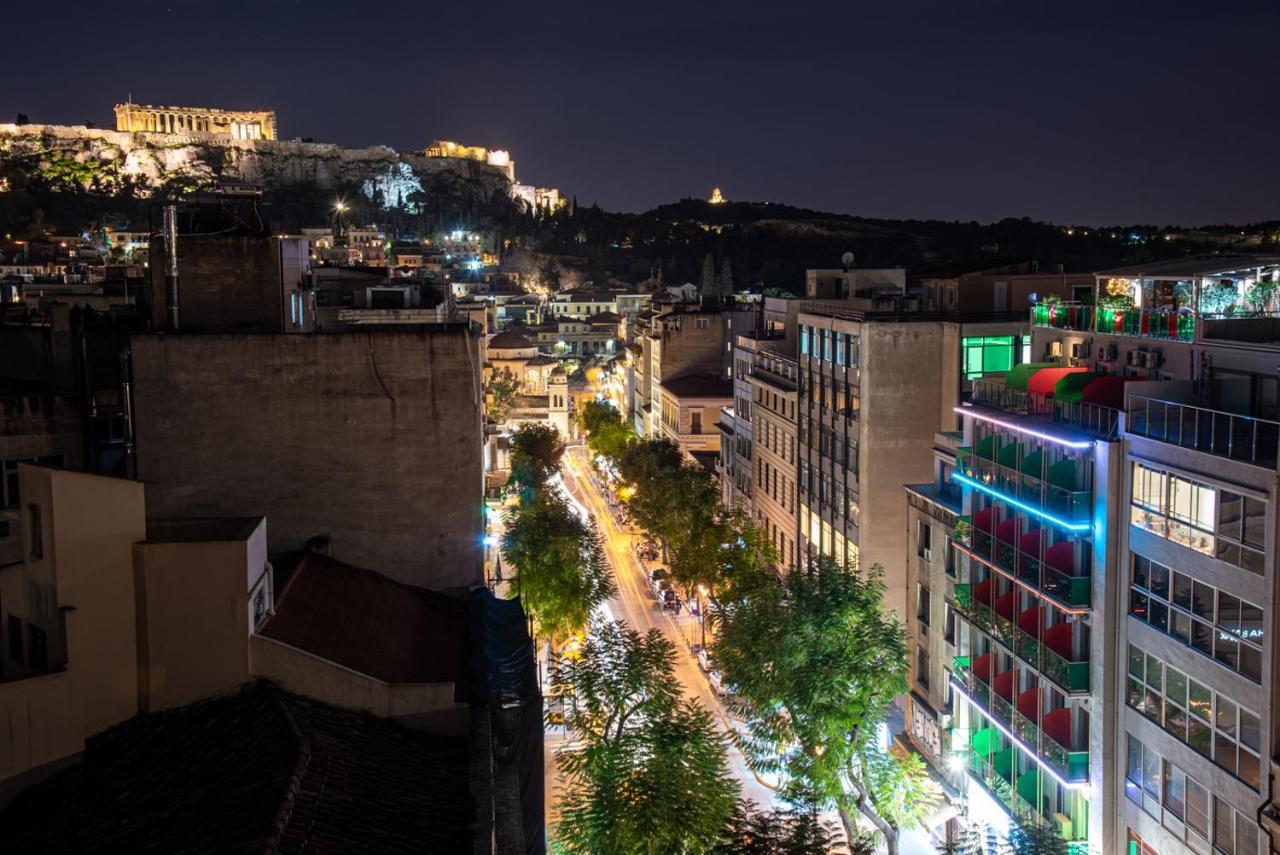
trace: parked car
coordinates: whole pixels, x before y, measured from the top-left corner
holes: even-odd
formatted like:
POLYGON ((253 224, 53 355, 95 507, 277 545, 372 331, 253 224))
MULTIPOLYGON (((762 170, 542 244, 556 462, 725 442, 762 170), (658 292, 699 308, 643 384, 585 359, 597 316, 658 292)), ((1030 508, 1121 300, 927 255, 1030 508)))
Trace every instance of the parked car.
POLYGON ((651 595, 656 597, 661 596, 661 592, 666 589, 670 588, 669 573, 664 569, 659 567, 652 570, 649 575, 649 584, 651 595))
POLYGON ((705 673, 709 673, 718 667, 715 659, 709 650, 703 648, 698 651, 698 660, 699 666, 705 673))
POLYGON ((724 681, 721 671, 717 669, 708 672, 708 676, 711 687, 714 693, 719 697, 726 697, 731 693, 728 686, 724 681))
POLYGON ((668 587, 663 590, 659 600, 661 607, 665 610, 670 610, 678 613, 682 605, 682 601, 675 590, 668 587))

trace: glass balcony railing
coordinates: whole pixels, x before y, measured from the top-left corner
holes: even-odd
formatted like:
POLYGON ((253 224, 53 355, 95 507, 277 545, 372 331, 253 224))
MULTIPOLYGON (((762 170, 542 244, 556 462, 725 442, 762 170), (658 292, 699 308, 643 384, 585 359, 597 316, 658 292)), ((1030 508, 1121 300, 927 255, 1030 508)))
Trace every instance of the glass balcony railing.
POLYGON ((1087 521, 1092 515, 1092 492, 1087 490, 1071 490, 1042 479, 1036 474, 1024 473, 979 456, 971 458, 971 477, 980 480, 999 491, 1023 502, 1039 507, 1052 514, 1073 521, 1087 521))
MULTIPOLYGON (((999 541, 988 532, 974 531, 971 536, 973 553, 990 562, 1010 577, 1017 579, 1045 594, 1049 598, 1067 608, 1088 608, 1091 603, 1091 577, 1087 574, 1068 573, 1049 564, 1036 556, 999 541)), ((1088 541, 1078 541, 1073 546, 1075 567, 1080 567, 1087 561, 1088 541)))
POLYGON ((1118 425, 1119 411, 1103 406, 1082 401, 1061 401, 1050 395, 1036 394, 1009 386, 1002 378, 975 378, 972 382, 971 402, 1019 416, 1026 416, 1084 431, 1105 438, 1114 438, 1118 425))
POLYGON ((1188 403, 1168 401, 1131 394, 1126 397, 1126 432, 1215 455, 1275 469, 1280 448, 1280 423, 1266 419, 1215 410, 1188 403))
POLYGON ((1018 656, 1061 688, 1067 695, 1088 694, 1090 683, 1090 669, 1088 661, 1070 661, 1035 638, 1019 630, 1019 636, 1016 648, 1018 656))
POLYGON ((1037 746, 1041 756, 1051 764, 1066 781, 1088 781, 1089 755, 1087 751, 1075 751, 1061 745, 1035 722, 1015 710, 1014 732, 1030 746, 1037 746))

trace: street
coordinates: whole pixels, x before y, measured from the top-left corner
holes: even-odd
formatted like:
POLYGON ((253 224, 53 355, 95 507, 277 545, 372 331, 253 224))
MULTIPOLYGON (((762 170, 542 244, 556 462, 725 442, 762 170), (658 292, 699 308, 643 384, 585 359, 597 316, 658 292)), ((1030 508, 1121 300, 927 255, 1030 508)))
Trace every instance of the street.
MULTIPOLYGON (((606 501, 586 473, 589 465, 586 448, 579 446, 566 450, 561 469, 565 487, 596 521, 615 575, 617 594, 608 604, 614 618, 623 620, 632 628, 642 633, 655 629, 663 633, 678 650, 675 673, 687 697, 695 698, 706 708, 714 713, 727 731, 730 725, 728 713, 711 688, 706 675, 701 670, 689 645, 696 639, 696 620, 687 617, 683 620, 674 619, 669 612, 659 609, 649 593, 644 569, 633 548, 637 537, 621 529, 608 509, 606 501)), ((736 747, 729 749, 730 770, 740 783, 743 796, 763 808, 775 807, 775 793, 755 776, 736 747)), ((546 780, 548 816, 554 808, 555 748, 563 739, 563 731, 555 727, 547 732, 546 780)))

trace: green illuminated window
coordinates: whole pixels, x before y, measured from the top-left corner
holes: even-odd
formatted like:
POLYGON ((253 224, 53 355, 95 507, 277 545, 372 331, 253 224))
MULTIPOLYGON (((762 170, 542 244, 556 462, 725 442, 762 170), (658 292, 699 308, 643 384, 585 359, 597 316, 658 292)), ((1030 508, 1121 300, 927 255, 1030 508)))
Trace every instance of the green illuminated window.
POLYGON ((1014 366, 1015 338, 1011 336, 976 336, 963 338, 964 370, 966 379, 971 380, 982 376, 986 373, 1008 371, 1014 366))

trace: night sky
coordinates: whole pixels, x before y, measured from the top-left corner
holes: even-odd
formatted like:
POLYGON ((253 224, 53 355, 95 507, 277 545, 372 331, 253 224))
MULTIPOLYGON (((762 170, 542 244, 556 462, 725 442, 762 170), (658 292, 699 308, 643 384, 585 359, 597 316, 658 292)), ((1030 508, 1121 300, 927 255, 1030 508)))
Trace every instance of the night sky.
POLYGON ((33 122, 112 124, 111 106, 130 93, 138 103, 275 108, 283 137, 417 150, 436 137, 511 150, 520 181, 553 187, 612 209, 637 211, 721 186, 729 199, 780 202, 869 216, 992 220, 1013 216, 1080 224, 1200 224, 1280 219, 1280 1, 1050 2, 1043 0, 940 2, 608 2, 375 2, 312 0, 125 0, 50 4, 11 0, 5 3, 5 68, 0 89, 0 121, 25 112, 33 122))

